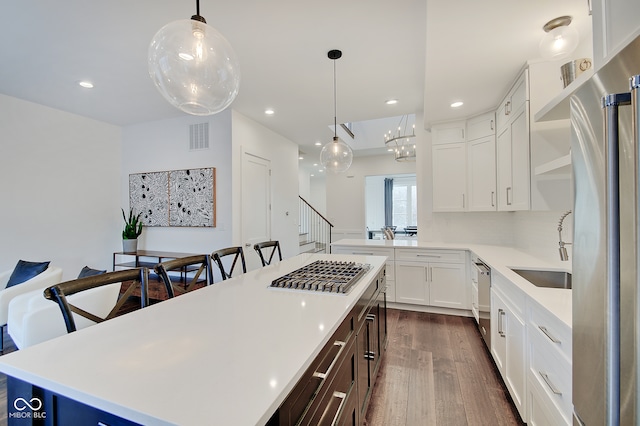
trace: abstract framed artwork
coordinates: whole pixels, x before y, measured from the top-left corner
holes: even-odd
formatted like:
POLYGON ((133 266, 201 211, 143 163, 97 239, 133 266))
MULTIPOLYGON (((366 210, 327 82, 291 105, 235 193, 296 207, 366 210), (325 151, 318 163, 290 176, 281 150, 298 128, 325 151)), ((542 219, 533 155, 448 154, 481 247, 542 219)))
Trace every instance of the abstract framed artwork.
POLYGON ((129 174, 129 185, 130 205, 134 212, 142 212, 141 219, 145 226, 200 227, 216 227, 216 201, 215 197, 216 177, 215 168, 201 168, 158 172, 129 174))
POLYGON ((179 170, 169 172, 169 226, 204 227, 215 227, 215 168, 209 168, 198 169, 179 170))

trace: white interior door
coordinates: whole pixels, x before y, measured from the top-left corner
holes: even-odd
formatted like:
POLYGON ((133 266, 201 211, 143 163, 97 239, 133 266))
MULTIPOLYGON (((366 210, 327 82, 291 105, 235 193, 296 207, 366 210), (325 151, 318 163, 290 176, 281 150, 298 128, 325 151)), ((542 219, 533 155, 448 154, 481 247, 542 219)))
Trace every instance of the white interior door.
POLYGON ((242 237, 248 271, 261 267, 261 262, 252 247, 256 243, 271 240, 271 202, 270 161, 266 159, 244 152, 242 164, 242 237))

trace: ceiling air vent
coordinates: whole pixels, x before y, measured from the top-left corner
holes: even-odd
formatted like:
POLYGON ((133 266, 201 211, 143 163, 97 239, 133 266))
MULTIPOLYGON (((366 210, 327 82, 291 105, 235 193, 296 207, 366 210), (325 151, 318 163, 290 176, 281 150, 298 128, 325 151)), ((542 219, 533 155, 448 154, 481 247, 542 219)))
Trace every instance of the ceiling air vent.
POLYGON ((209 122, 194 124, 190 125, 190 134, 189 151, 209 149, 209 122))

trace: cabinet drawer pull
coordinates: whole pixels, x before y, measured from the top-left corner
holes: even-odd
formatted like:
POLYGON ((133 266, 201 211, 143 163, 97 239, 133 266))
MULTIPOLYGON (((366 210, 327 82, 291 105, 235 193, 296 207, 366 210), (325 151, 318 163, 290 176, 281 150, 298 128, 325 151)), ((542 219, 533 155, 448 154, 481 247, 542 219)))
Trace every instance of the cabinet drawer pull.
POLYGON ((331 371, 334 367, 341 354, 345 347, 346 343, 341 341, 335 341, 333 346, 339 346, 340 348, 329 366, 325 372, 315 372, 313 373, 313 377, 315 377, 319 378, 323 380, 329 375, 331 371))
POLYGON ((495 203, 494 199, 495 195, 495 191, 491 191, 491 206, 494 207, 495 207, 495 203))
POLYGON ((505 311, 502 309, 498 309, 498 334, 502 337, 506 337, 506 335, 504 332, 503 328, 502 317, 506 315, 505 311))
POLYGON ((557 395, 562 395, 562 392, 553 384, 548 376, 548 374, 541 371, 539 371, 539 373, 542 378, 553 393, 557 395))
POLYGON ((364 359, 371 360, 375 360, 375 352, 373 351, 365 351, 364 355, 364 359))
POLYGON ((366 316, 366 320, 369 321, 375 321, 376 316, 374 315, 376 314, 367 314, 366 316))
POLYGON ((512 204, 512 200, 510 198, 510 192, 512 192, 512 187, 507 187, 506 190, 506 203, 507 205, 511 205, 512 204))
POLYGON ((333 397, 336 398, 340 399, 340 403, 335 414, 333 419, 330 426, 334 426, 338 424, 340 414, 347 397, 347 394, 343 392, 335 391, 334 390, 333 397))
POLYGON ((562 341, 558 339, 551 334, 546 327, 542 326, 538 326, 541 331, 554 343, 560 344, 561 342, 562 341))

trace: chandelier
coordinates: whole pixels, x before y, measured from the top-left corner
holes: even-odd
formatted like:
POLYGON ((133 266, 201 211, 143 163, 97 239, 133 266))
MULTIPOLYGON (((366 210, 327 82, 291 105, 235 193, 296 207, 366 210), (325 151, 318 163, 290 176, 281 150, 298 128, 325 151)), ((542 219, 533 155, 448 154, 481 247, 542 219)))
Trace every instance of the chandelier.
POLYGON ((415 123, 411 129, 411 133, 408 133, 409 119, 409 115, 403 115, 401 118, 395 134, 393 134, 391 130, 385 135, 385 144, 388 148, 388 151, 393 152, 396 161, 402 162, 415 161, 416 159, 416 145, 409 140, 415 137, 415 123))

